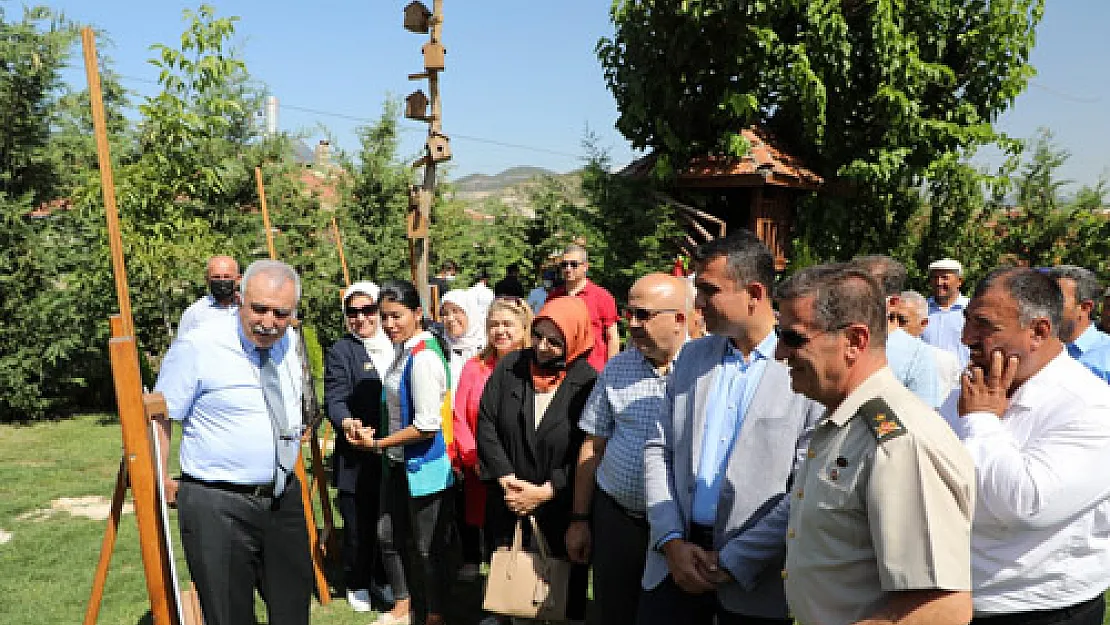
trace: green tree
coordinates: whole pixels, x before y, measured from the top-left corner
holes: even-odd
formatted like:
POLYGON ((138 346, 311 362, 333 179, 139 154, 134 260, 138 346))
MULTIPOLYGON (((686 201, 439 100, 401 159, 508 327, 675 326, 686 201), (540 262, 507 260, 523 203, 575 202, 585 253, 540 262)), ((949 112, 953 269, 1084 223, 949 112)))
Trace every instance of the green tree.
POLYGON ((919 190, 955 158, 966 159, 980 146, 1000 139, 992 124, 1023 90, 1034 71, 1028 63, 1036 26, 1043 15, 1044 0, 939 0, 934 2, 833 0, 786 0, 732 3, 688 1, 678 2, 620 0, 613 5, 614 37, 600 40, 597 51, 621 114, 616 125, 635 147, 659 150, 658 173, 665 177, 692 155, 708 153, 742 156, 748 147, 739 133, 745 126, 756 123, 774 132, 781 142, 826 179, 829 190, 809 204, 799 220, 804 242, 819 258, 842 258, 863 251, 895 249, 907 223, 922 207, 919 190))
POLYGON ((1013 184, 1014 206, 999 212, 996 229, 999 235, 1001 248, 1012 261, 1033 266, 1064 264, 1080 265, 1105 274, 1110 246, 1110 223, 1101 212, 1106 198, 1106 184, 1101 180, 1097 185, 1081 187, 1074 197, 1069 197, 1065 189, 1073 182, 1059 177, 1059 170, 1070 157, 1069 152, 1057 146, 1050 131, 1042 129, 1032 143, 1032 149, 1013 184))

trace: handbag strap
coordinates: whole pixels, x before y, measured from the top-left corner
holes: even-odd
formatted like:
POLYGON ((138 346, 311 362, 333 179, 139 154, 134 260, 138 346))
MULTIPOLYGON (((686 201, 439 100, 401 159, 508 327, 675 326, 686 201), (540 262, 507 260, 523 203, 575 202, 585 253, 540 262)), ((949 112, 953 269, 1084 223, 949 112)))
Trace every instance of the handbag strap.
POLYGON ((514 554, 522 551, 523 545, 523 539, 522 532, 523 528, 522 524, 524 519, 518 518, 515 524, 515 526, 511 550, 514 554))
MULTIPOLYGON (((533 534, 533 538, 540 556, 545 560, 550 559, 550 550, 544 537, 534 516, 529 515, 528 518, 531 524, 533 534)), ((520 523, 518 520, 518 531, 520 527, 520 523)))

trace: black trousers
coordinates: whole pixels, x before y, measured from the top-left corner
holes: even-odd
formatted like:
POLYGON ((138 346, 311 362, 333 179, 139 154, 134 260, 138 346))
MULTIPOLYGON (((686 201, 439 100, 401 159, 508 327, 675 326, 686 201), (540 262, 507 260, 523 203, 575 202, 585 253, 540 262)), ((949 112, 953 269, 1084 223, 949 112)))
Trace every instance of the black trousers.
POLYGON ((599 625, 634 625, 641 591, 641 580, 645 566, 646 552, 650 538, 650 528, 645 517, 633 517, 609 495, 595 486, 592 504, 591 539, 591 561, 593 573, 593 603, 589 612, 590 622, 599 625))
POLYGON ((377 534, 377 528, 381 499, 382 462, 380 457, 372 456, 364 460, 354 477, 353 485, 348 483, 338 491, 337 506, 343 521, 343 533, 342 554, 344 573, 344 584, 348 590, 368 589, 379 594, 386 583, 377 534))
POLYGON ((715 592, 710 592, 696 595, 687 593, 677 586, 669 574, 662 583, 653 590, 642 590, 636 622, 639 625, 670 625, 676 623, 687 625, 774 625, 792 625, 792 619, 779 619, 748 616, 727 611, 719 602, 715 592))
MULTIPOLYGON (((467 564, 480 564, 489 558, 483 557, 482 534, 480 527, 470 525, 465 522, 466 498, 462 480, 455 484, 453 498, 462 555, 462 561, 467 564)), ((476 479, 472 476, 467 475, 463 479, 476 479)))
POLYGON ((1102 625, 1105 611, 1105 596, 1101 594, 1095 598, 1069 607, 1052 610, 1034 611, 972 618, 971 625, 1102 625))
POLYGON ((413 607, 419 619, 428 613, 444 614, 449 597, 454 570, 450 551, 453 533, 453 505, 451 489, 420 497, 410 497, 405 467, 398 464, 391 466, 382 484, 382 505, 378 526, 378 534, 387 576, 392 587, 395 600, 403 600, 415 594, 413 607))
POLYGON ((259 581, 270 625, 307 625, 313 584, 313 575, 299 481, 293 478, 280 499, 232 492, 190 481, 181 481, 177 497, 181 538, 188 566, 197 589, 206 625, 239 625, 255 623, 254 602, 255 581, 259 581))

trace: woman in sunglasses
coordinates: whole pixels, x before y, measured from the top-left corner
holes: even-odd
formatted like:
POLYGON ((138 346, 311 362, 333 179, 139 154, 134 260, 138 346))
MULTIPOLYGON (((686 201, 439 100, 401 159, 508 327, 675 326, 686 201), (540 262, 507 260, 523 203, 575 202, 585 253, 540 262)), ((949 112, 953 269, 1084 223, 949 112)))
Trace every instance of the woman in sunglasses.
POLYGON ((409 587, 423 587, 423 605, 417 606, 417 612, 425 614, 424 624, 441 625, 450 587, 447 562, 447 545, 454 513, 449 494, 454 478, 447 452, 448 437, 444 437, 445 417, 450 420, 449 391, 450 378, 445 341, 425 329, 419 296, 413 284, 402 279, 384 282, 380 290, 379 307, 383 329, 398 352, 383 377, 385 417, 379 427, 367 426, 347 431, 347 440, 357 447, 383 454, 386 459, 378 531, 385 567, 396 601, 391 611, 381 615, 375 623, 386 625, 408 625, 412 620, 409 587), (410 541, 415 548, 410 558, 401 558, 401 552, 410 541))
MULTIPOLYGON (((513 352, 531 346, 529 332, 532 320, 532 310, 520 297, 497 297, 491 305, 485 323, 485 346, 480 353, 468 360, 462 369, 454 400, 456 439, 461 441, 460 429, 466 427, 472 438, 477 429, 479 404, 486 382, 500 359, 513 352)), ((486 489, 478 476, 477 457, 461 455, 463 479, 463 500, 457 509, 463 521, 460 526, 464 564, 458 576, 462 581, 471 581, 477 578, 482 555, 479 530, 485 523, 486 489)))
MULTIPOLYGON (((344 292, 343 306, 348 332, 328 350, 325 362, 325 402, 328 417, 338 434, 363 426, 376 427, 380 422, 382 377, 393 360, 394 348, 380 327, 377 301, 380 288, 372 282, 355 282, 344 292)), ((382 474, 380 458, 354 446, 342 434, 336 437, 333 478, 338 494, 338 507, 344 523, 343 542, 343 564, 348 603, 353 610, 363 612, 371 611, 371 589, 381 598, 380 589, 385 585, 385 575, 378 557, 377 522, 382 474), (377 562, 377 570, 370 569, 377 562)))
MULTIPOLYGON (((562 297, 547 302, 531 325, 532 348, 510 353, 501 358, 485 386, 478 409, 478 450, 484 478, 500 486, 500 496, 488 497, 486 530, 496 546, 510 545, 517 519, 532 514, 556 557, 567 558, 563 538, 571 518, 573 468, 584 436, 577 423, 597 376, 586 357, 594 344, 588 308, 579 297, 562 297)), ((566 619, 583 620, 586 600, 587 567, 578 564, 571 570, 566 619)))

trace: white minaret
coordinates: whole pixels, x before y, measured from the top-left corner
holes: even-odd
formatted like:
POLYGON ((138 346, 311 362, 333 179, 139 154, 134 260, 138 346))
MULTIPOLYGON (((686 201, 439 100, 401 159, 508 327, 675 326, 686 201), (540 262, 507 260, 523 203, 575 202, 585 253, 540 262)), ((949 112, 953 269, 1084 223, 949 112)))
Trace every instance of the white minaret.
POLYGON ((266 97, 265 104, 265 127, 267 136, 273 136, 277 134, 278 130, 278 124, 279 102, 276 96, 271 95, 266 97))

